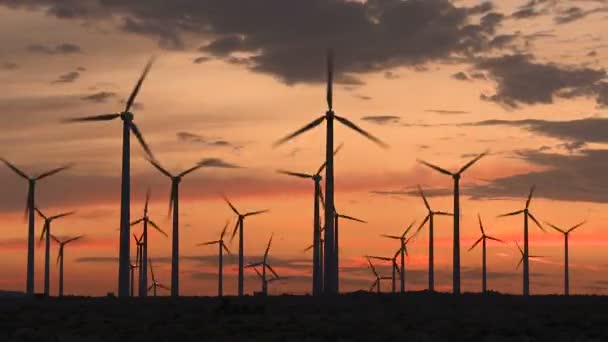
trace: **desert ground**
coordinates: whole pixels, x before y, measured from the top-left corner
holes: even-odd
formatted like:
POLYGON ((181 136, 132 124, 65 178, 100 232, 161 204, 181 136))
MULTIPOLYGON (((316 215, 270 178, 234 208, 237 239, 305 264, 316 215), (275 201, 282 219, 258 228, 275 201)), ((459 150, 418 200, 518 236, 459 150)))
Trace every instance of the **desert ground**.
POLYGON ((287 296, 226 298, 185 297, 174 299, 168 297, 119 299, 110 297, 95 298, 75 297, 56 298, 0 296, 0 341, 298 341, 608 341, 608 298, 593 296, 533 296, 529 298, 496 294, 465 294, 457 297, 447 294, 409 293, 402 295, 384 294, 380 295, 360 292, 333 297, 287 296))

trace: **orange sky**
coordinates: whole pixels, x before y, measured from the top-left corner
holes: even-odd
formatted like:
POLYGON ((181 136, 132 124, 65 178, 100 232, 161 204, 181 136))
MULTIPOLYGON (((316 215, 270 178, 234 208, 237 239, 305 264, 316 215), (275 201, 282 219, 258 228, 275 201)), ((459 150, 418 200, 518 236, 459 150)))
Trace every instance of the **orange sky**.
MULTIPOLYGON (((207 62, 195 64, 192 60, 205 54, 196 49, 215 39, 217 32, 179 32, 185 46, 169 49, 157 46, 156 35, 124 30, 121 19, 141 15, 126 8, 101 10, 97 16, 58 18, 45 1, 31 1, 31 8, 13 7, 0 0, 2 51, 0 58, 0 104, 5 122, 0 129, 1 155, 32 174, 69 162, 76 164, 70 171, 39 183, 37 204, 49 213, 76 209, 77 215, 55 222, 53 229, 58 236, 86 235, 85 239, 66 247, 66 293, 100 295, 116 290, 118 243, 121 124, 117 122, 76 125, 60 125, 61 118, 119 111, 149 55, 159 56, 137 99, 144 107, 135 111, 135 119, 159 161, 172 172, 186 169, 203 158, 219 158, 245 167, 237 170, 203 169, 187 177, 181 184, 181 282, 183 295, 216 294, 216 247, 195 247, 197 243, 216 239, 226 221, 235 219, 219 195, 226 193, 240 210, 271 209, 270 213, 246 221, 246 259, 261 255, 272 232, 276 235, 271 252, 278 273, 292 279, 272 284, 270 292, 310 292, 310 253, 302 252, 312 241, 312 183, 276 174, 277 168, 312 173, 323 162, 324 129, 320 127, 274 150, 271 143, 325 112, 323 76, 325 50, 318 50, 316 75, 286 83, 282 73, 251 68, 211 54, 207 62), (209 141, 227 141, 228 147, 177 139, 180 132, 195 134, 209 141), (63 43, 79 45, 80 53, 52 52, 53 47, 63 43), (102 92, 115 93, 101 103, 82 98, 102 92), (78 76, 72 81, 54 82, 62 75, 78 71, 78 76), (30 45, 44 45, 48 51, 34 51, 30 45)), ((606 138, 556 133, 545 122, 562 121, 605 120, 606 109, 593 95, 561 97, 556 94, 576 86, 557 89, 548 103, 518 103, 517 108, 480 98, 480 94, 492 95, 500 91, 501 81, 487 69, 488 80, 459 80, 452 76, 462 71, 472 76, 478 59, 518 53, 533 55, 535 63, 559 66, 561 71, 584 68, 603 71, 608 67, 607 2, 578 3, 570 0, 531 19, 515 20, 511 14, 528 1, 494 1, 494 10, 507 16, 494 34, 529 35, 545 31, 547 37, 465 58, 453 52, 448 57, 430 58, 420 63, 394 61, 372 70, 340 69, 351 56, 336 48, 336 70, 341 77, 354 76, 363 84, 337 84, 333 101, 336 112, 372 132, 391 146, 385 151, 343 126, 337 126, 335 136, 345 147, 336 158, 336 206, 338 211, 370 222, 341 224, 342 291, 365 289, 374 281, 362 255, 390 255, 399 247, 379 234, 397 234, 413 220, 421 221, 427 213, 419 197, 402 195, 417 185, 440 190, 451 186, 451 180, 415 163, 418 157, 450 169, 457 169, 475 154, 488 149, 492 152, 464 174, 461 219, 463 290, 480 290, 481 250, 466 251, 479 236, 476 217, 480 213, 489 232, 508 244, 488 243, 489 288, 502 292, 521 293, 521 270, 514 269, 520 257, 513 241, 522 241, 522 218, 495 218, 502 213, 522 209, 532 180, 541 182, 531 208, 539 219, 567 227, 586 219, 589 223, 570 237, 570 276, 572 293, 606 293, 606 247, 608 235, 603 228, 607 198, 594 195, 606 186, 583 173, 548 177, 559 162, 575 171, 573 159, 605 149, 606 138), (571 5, 585 9, 603 8, 571 22, 558 24, 559 11, 571 5), (539 125, 462 125, 488 120, 525 120, 543 120, 539 125), (491 187, 517 176, 511 188, 497 190, 491 187), (389 124, 364 117, 396 116, 389 124), (562 145, 583 142, 576 147, 562 145)), ((1 168, 0 218, 4 226, 0 244, 0 290, 23 290, 25 281, 27 223, 22 216, 27 184, 7 169, 1 168)), ((558 293, 563 287, 563 238, 553 230, 546 233, 531 227, 531 254, 545 257, 531 262, 532 293, 558 293)), ((172 231, 167 216, 169 181, 148 165, 133 138, 132 157, 132 219, 141 214, 146 187, 152 190, 151 216, 167 232, 172 231)), ((438 289, 451 290, 451 218, 436 218, 436 262, 438 289)), ((423 289, 426 283, 427 229, 410 245, 408 288, 423 289)), ((151 232, 150 253, 156 261, 158 279, 168 285, 170 274, 170 240, 151 232)), ((43 276, 43 247, 36 248, 36 290, 41 291, 43 276)), ((434 209, 450 211, 452 198, 444 193, 429 199, 434 209)), ((226 265, 226 293, 236 292, 235 262, 226 265)), ((258 290, 260 285, 253 271, 246 280, 246 291, 258 290)), ((604 174, 608 164, 589 164, 595 174, 604 174)), ((57 292, 57 270, 53 262, 51 290, 57 292)), ((454 7, 479 5, 479 1, 456 1, 454 7)), ((100 1, 87 0, 82 3, 96 10, 100 1)), ((590 91, 591 85, 579 85, 578 90, 590 91)), ((54 260, 58 251, 55 245, 50 255, 54 260)), ((228 247, 236 253, 236 241, 228 247)), ((246 53, 233 53, 245 59, 246 53)), ((38 221, 37 236, 43 223, 38 221)))

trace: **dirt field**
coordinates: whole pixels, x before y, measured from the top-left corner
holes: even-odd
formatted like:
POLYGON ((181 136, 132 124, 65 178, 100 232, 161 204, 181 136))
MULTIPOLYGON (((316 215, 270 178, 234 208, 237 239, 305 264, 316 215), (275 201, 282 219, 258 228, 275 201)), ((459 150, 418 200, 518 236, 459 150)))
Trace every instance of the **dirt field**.
POLYGON ((166 297, 119 300, 115 298, 73 298, 55 299, 0 297, 0 341, 255 341, 608 341, 608 297, 571 297, 545 296, 526 299, 515 296, 467 294, 459 297, 443 294, 410 293, 403 295, 356 293, 338 297, 316 298, 305 296, 247 297, 240 299, 229 297, 222 300, 215 298, 181 298, 174 300, 166 297))

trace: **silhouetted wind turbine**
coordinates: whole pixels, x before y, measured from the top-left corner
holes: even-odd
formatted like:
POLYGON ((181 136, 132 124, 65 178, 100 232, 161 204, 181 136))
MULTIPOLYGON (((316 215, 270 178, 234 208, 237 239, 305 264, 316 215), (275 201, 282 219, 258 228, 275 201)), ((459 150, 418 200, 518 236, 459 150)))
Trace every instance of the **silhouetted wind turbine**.
POLYGON ((564 230, 546 221, 545 222, 547 225, 564 235, 565 250, 564 261, 564 294, 569 297, 569 234, 573 231, 581 226, 586 223, 586 220, 574 226, 567 230, 564 230))
POLYGON ((135 116, 130 110, 153 63, 154 58, 150 58, 127 101, 123 111, 119 113, 104 114, 93 116, 66 120, 65 122, 85 122, 108 121, 120 118, 123 122, 122 164, 121 210, 120 221, 119 273, 118 276, 118 287, 119 297, 128 297, 130 288, 129 284, 130 246, 130 133, 133 133, 142 146, 149 158, 153 158, 152 152, 146 143, 137 125, 133 121, 135 116))
MULTIPOLYGON (((313 208, 314 206, 313 230, 313 290, 312 288, 313 295, 318 295, 322 293, 323 286, 322 281, 322 277, 320 276, 321 262, 320 242, 321 238, 320 215, 319 200, 322 196, 321 182, 322 178, 321 174, 324 170, 327 163, 323 163, 319 168, 315 174, 309 174, 280 170, 277 172, 287 175, 302 178, 314 180, 314 200, 313 208)), ((333 153, 334 157, 339 151, 343 145, 341 143, 333 153)))
POLYGON ((130 264, 129 266, 130 270, 130 296, 133 297, 134 295, 134 290, 135 276, 134 278, 135 273, 134 270, 140 266, 136 263, 135 264, 131 263, 130 264))
POLYGON ((165 290, 169 291, 171 290, 162 284, 156 281, 153 269, 153 266, 151 258, 148 261, 150 266, 150 270, 152 279, 152 283, 148 289, 148 291, 152 290, 153 292, 153 296, 156 297, 157 295, 157 288, 165 289, 165 290))
POLYGON ((53 175, 61 171, 68 169, 70 166, 68 165, 51 170, 34 177, 31 177, 11 163, 1 157, 0 159, 3 163, 17 174, 28 181, 28 193, 25 213, 28 217, 28 245, 27 268, 26 293, 30 295, 34 294, 34 251, 35 229, 35 220, 34 216, 35 200, 35 190, 37 182, 38 181, 53 175))
POLYGON ((207 165, 200 163, 176 175, 172 174, 162 167, 159 163, 152 159, 148 159, 151 164, 159 171, 169 178, 171 181, 171 190, 169 206, 169 214, 173 213, 172 245, 172 259, 171 278, 171 296, 179 296, 179 185, 183 177, 207 165))
POLYGON ((428 211, 427 215, 418 228, 414 235, 417 235, 422 229, 427 222, 429 223, 429 236, 428 241, 429 245, 428 264, 428 288, 430 292, 434 292, 434 215, 443 216, 450 216, 454 215, 451 213, 440 211, 433 211, 430 206, 424 193, 421 187, 418 185, 418 189, 421 196, 428 211))
MULTIPOLYGON (((143 262, 142 261, 144 242, 143 234, 138 238, 134 233, 133 235, 136 245, 136 265, 142 266, 143 262)), ((141 290, 142 280, 146 271, 142 270, 142 267, 138 267, 138 284, 140 291, 138 296, 142 297, 141 290)), ((130 266, 130 271, 133 271, 132 263, 130 266)), ((131 289, 134 285, 132 279, 131 281, 131 289)))
MULTIPOLYGON (((321 294, 323 291, 323 284, 322 279, 323 281, 324 268, 323 270, 324 262, 324 254, 323 250, 324 244, 324 239, 321 238, 319 242, 319 261, 318 276, 320 280, 321 284, 320 286, 321 294)), ((304 249, 304 253, 314 248, 314 245, 311 245, 304 249)))
POLYGON ((333 51, 330 49, 327 56, 327 101, 328 109, 324 115, 314 120, 302 128, 276 142, 274 146, 280 145, 310 130, 319 125, 324 121, 327 121, 326 130, 326 170, 325 185, 327 201, 327 210, 325 210, 325 219, 326 227, 324 239, 325 239, 325 269, 324 290, 328 293, 336 294, 339 292, 338 267, 334 253, 335 242, 334 233, 334 169, 333 153, 334 137, 334 119, 383 147, 388 147, 383 142, 345 118, 335 115, 333 108, 333 51))
MULTIPOLYGON (((333 255, 335 259, 334 265, 338 274, 337 280, 339 289, 339 230, 339 220, 340 218, 348 220, 366 224, 367 222, 363 220, 350 216, 338 213, 334 206, 334 241, 335 245, 334 247, 335 251, 333 255)), ((325 229, 328 229, 326 225, 325 229)), ((326 257, 327 259, 327 254, 326 257)))
POLYGON ((219 240, 202 243, 198 244, 198 246, 202 246, 218 244, 219 249, 218 256, 219 261, 218 262, 218 297, 223 297, 223 253, 224 249, 229 255, 230 253, 229 249, 226 246, 223 239, 226 233, 228 226, 228 221, 221 233, 219 240))
POLYGON ((146 297, 148 285, 147 277, 148 243, 148 224, 166 237, 168 236, 155 222, 151 220, 148 214, 150 191, 147 190, 143 216, 130 224, 133 226, 143 222, 143 231, 141 239, 141 247, 138 243, 139 250, 138 254, 141 266, 139 269, 139 297, 146 297))
POLYGON ((456 172, 452 172, 422 160, 417 160, 422 164, 427 166, 441 173, 452 177, 454 184, 454 202, 453 217, 454 221, 453 252, 453 294, 460 294, 461 290, 460 289, 460 237, 459 220, 460 216, 459 185, 460 178, 463 172, 465 171, 489 152, 484 152, 473 159, 462 167, 456 172))
POLYGON ((481 241, 482 243, 482 292, 485 293, 487 292, 487 282, 486 261, 487 254, 486 251, 486 246, 487 240, 492 240, 503 243, 505 242, 501 240, 488 235, 486 235, 480 215, 478 214, 479 225, 482 235, 469 249, 469 251, 473 250, 481 241))
POLYGON ((540 223, 529 210, 529 207, 535 188, 534 184, 530 190, 530 192, 526 202, 525 209, 497 216, 499 217, 504 217, 517 215, 524 214, 524 247, 523 254, 524 252, 523 265, 523 295, 528 297, 529 293, 529 258, 528 229, 528 218, 532 219, 532 220, 544 233, 544 229, 540 223))
POLYGON ((74 214, 74 212, 68 212, 48 217, 43 214, 39 209, 35 207, 35 211, 37 212, 40 217, 44 219, 44 223, 42 232, 40 238, 40 243, 45 238, 45 268, 44 275, 45 273, 44 282, 44 295, 48 297, 50 294, 50 251, 51 229, 51 224, 53 221, 63 217, 69 216, 74 214))
POLYGON ((391 257, 368 256, 365 257, 369 259, 374 259, 378 260, 387 261, 391 262, 392 267, 392 293, 395 293, 396 289, 396 273, 400 273, 399 267, 397 264, 396 260, 400 253, 400 250, 398 250, 391 259, 391 257))
POLYGON ((242 214, 238 211, 232 203, 225 197, 223 198, 237 216, 237 220, 233 231, 231 237, 231 241, 235 236, 238 230, 239 234, 239 257, 238 255, 239 262, 238 285, 238 295, 243 297, 244 291, 244 226, 244 219, 247 217, 266 213, 270 210, 264 210, 249 212, 242 214))
POLYGON ((526 258, 526 255, 524 251, 520 246, 516 240, 515 242, 517 247, 521 255, 521 258, 518 263, 516 267, 517 270, 522 263, 523 261, 524 265, 530 258, 541 258, 544 256, 540 256, 528 255, 526 258))
POLYGON ((407 238, 407 234, 414 225, 415 221, 413 221, 405 230, 401 236, 386 235, 386 234, 380 235, 383 237, 398 240, 400 241, 400 247, 397 253, 400 255, 400 261, 401 265, 400 274, 400 292, 403 293, 405 292, 405 255, 407 255, 407 243, 413 238, 413 234, 410 238, 407 238))
POLYGON ((79 236, 67 239, 63 241, 59 240, 56 236, 51 235, 52 239, 59 244, 59 251, 57 259, 57 263, 59 263, 59 296, 61 297, 63 296, 64 262, 64 247, 68 244, 72 242, 76 241, 82 238, 83 236, 79 236))
POLYGON ((258 266, 262 266, 261 278, 262 280, 262 293, 265 297, 268 293, 267 288, 268 282, 266 276, 266 269, 268 268, 276 278, 279 278, 278 274, 276 273, 268 263, 268 254, 272 243, 273 235, 271 235, 261 262, 255 262, 250 264, 245 267, 250 268, 254 268, 258 273, 258 270, 254 267, 258 266))
MULTIPOLYGON (((267 289, 269 284, 272 282, 276 281, 285 280, 289 278, 287 277, 280 277, 278 274, 274 273, 272 278, 266 280, 265 275, 264 275, 258 270, 257 266, 249 265, 248 264, 248 268, 253 268, 256 273, 260 278, 262 282, 262 287, 267 289)), ((267 293, 262 293, 263 295, 267 295, 267 293)))
POLYGON ((370 292, 372 292, 374 287, 376 287, 377 294, 381 293, 381 280, 385 280, 392 279, 389 277, 381 277, 377 272, 374 266, 369 258, 367 258, 368 264, 376 279, 375 280, 372 284, 369 289, 370 292))

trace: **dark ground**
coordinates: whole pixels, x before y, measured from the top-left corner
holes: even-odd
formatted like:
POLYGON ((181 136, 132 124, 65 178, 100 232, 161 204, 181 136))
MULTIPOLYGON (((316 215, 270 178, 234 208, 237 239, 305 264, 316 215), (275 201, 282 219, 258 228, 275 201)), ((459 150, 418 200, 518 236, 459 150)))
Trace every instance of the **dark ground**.
POLYGON ((89 298, 72 297, 62 299, 20 298, 0 297, 0 341, 243 341, 608 341, 608 297, 578 296, 567 298, 556 296, 542 296, 525 299, 518 296, 466 294, 459 297, 444 294, 410 293, 403 295, 357 293, 338 297, 316 298, 304 296, 249 297, 241 299, 229 297, 222 300, 215 298, 180 298, 176 300, 165 297, 143 299, 89 298))

